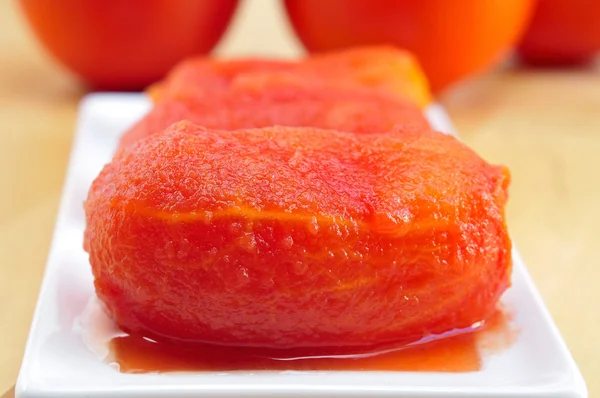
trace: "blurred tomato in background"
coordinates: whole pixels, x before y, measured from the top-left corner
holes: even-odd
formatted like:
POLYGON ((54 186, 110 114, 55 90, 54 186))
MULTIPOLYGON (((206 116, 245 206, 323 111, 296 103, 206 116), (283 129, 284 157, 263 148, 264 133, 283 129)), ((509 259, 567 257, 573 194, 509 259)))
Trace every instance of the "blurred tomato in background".
POLYGON ((590 61, 600 49, 600 0, 539 0, 530 25, 519 46, 518 51, 521 58, 530 64, 549 65, 560 65, 577 64, 590 61))
POLYGON ((121 90, 140 89, 159 79, 179 61, 188 56, 210 52, 225 31, 239 0, 20 0, 21 6, 37 37, 56 58, 95 88, 121 90))
POLYGON ((304 46, 310 51, 317 52, 355 45, 378 44, 393 44, 415 53, 424 69, 434 91, 438 91, 463 78, 489 66, 512 47, 525 29, 535 4, 535 0, 317 0, 285 0, 285 5, 291 22, 304 46))

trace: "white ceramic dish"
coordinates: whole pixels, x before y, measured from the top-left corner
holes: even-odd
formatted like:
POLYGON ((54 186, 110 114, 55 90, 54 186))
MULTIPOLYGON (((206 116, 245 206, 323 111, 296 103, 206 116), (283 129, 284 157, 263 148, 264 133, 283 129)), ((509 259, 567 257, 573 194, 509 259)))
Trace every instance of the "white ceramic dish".
MULTIPOLYGON (((73 149, 51 249, 16 390, 17 398, 117 397, 121 398, 198 397, 405 397, 527 397, 582 398, 587 396, 584 381, 535 288, 518 253, 514 252, 513 285, 501 299, 513 316, 513 327, 518 330, 515 343, 498 353, 485 355, 481 371, 463 373, 359 371, 355 372, 314 371, 310 372, 274 371, 200 372, 149 374, 123 374, 99 359, 84 343, 77 322, 86 305, 94 295, 91 271, 82 244, 84 217, 82 206, 88 187, 103 165, 110 160, 120 133, 149 109, 149 102, 141 94, 97 94, 88 96, 82 103, 73 149)), ((443 109, 433 105, 426 111, 431 123, 440 130, 452 132, 452 127, 443 109)))

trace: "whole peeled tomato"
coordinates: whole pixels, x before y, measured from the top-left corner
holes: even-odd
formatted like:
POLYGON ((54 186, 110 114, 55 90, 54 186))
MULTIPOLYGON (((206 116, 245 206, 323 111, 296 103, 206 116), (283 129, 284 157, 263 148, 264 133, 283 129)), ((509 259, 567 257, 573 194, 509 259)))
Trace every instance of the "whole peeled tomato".
POLYGON ((531 23, 518 48, 518 52, 521 58, 528 63, 544 65, 577 64, 591 60, 596 53, 600 52, 600 2, 596 0, 540 0, 534 13, 531 23))
POLYGON ((536 0, 423 0, 285 0, 285 6, 295 31, 306 48, 311 52, 325 51, 354 45, 393 44, 415 53, 424 69, 433 90, 438 91, 459 80, 490 65, 513 46, 526 26, 536 0))
POLYGON ((54 56, 75 73, 96 88, 121 90, 142 88, 159 79, 180 60, 190 55, 207 53, 214 47, 224 32, 235 10, 238 0, 30 0, 20 0, 23 11, 37 37, 54 56))

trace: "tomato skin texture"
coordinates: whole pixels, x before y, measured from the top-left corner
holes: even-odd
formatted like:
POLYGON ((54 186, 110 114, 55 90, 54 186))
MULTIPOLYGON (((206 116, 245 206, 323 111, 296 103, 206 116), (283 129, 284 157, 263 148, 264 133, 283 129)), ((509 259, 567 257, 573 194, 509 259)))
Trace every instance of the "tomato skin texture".
POLYGON ((20 0, 23 11, 35 34, 53 56, 95 88, 123 90, 140 89, 161 78, 180 60, 191 55, 207 53, 214 47, 224 32, 237 6, 238 0, 105 0, 101 1, 91 0, 20 0))
POLYGON ((420 107, 430 103, 430 96, 423 74, 411 55, 391 47, 370 47, 339 51, 308 58, 299 62, 255 59, 219 60, 202 57, 187 59, 172 70, 164 80, 151 86, 148 91, 156 106, 121 137, 120 146, 126 147, 143 138, 164 130, 176 121, 187 120, 204 127, 225 130, 274 126, 308 126, 366 134, 386 132, 398 125, 408 129, 430 129, 420 107))
POLYGON ((590 61, 596 53, 600 51, 600 4, 595 0, 540 0, 536 9, 530 25, 518 48, 518 52, 522 60, 530 64, 539 65, 559 65, 578 64, 590 61))
POLYGON ((173 124, 182 120, 187 120, 207 128, 217 128, 223 130, 234 130, 242 128, 256 128, 272 126, 306 126, 335 129, 362 134, 388 132, 398 125, 411 130, 416 129, 425 130, 430 128, 420 108, 410 102, 369 90, 347 89, 335 87, 312 86, 305 80, 274 83, 255 74, 249 76, 249 81, 239 83, 227 92, 210 96, 182 99, 169 99, 159 102, 147 115, 125 132, 120 141, 120 147, 126 147, 142 139, 164 130, 173 124))
POLYGON ((515 43, 524 29, 535 4, 535 0, 463 0, 456 2, 444 0, 415 1, 411 0, 285 0, 285 5, 291 22, 298 36, 306 48, 313 53, 356 45, 391 44, 407 49, 416 55, 426 74, 434 91, 439 91, 467 76, 488 67, 515 43))
POLYGON ((385 342, 409 343, 430 335, 467 327, 494 314, 499 296, 510 285, 510 242, 503 215, 510 177, 507 169, 487 163, 455 138, 429 130, 378 134, 360 134, 310 128, 277 126, 260 129, 224 131, 206 129, 182 121, 117 153, 92 184, 85 206, 86 216, 85 249, 89 252, 97 295, 122 330, 154 339, 275 348, 369 346, 385 342))
POLYGON ((287 72, 297 74, 305 79, 322 81, 328 85, 339 84, 368 89, 373 89, 402 97, 422 107, 427 106, 431 101, 431 96, 425 75, 413 55, 409 52, 400 50, 392 46, 370 46, 366 47, 357 47, 320 54, 296 62, 271 59, 254 59, 250 58, 224 61, 203 57, 188 58, 173 68, 163 80, 151 86, 147 91, 156 102, 165 97, 184 97, 204 95, 209 91, 226 89, 234 79, 252 73, 287 72))

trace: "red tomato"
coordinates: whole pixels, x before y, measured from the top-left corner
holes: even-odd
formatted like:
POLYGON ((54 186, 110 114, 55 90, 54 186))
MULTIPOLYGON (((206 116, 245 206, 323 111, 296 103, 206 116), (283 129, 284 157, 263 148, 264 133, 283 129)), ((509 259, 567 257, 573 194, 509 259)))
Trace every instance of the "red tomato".
POLYGON ((520 44, 518 51, 524 61, 534 64, 574 64, 590 61, 594 54, 600 51, 600 2, 596 0, 540 0, 536 9, 530 25, 520 44))
POLYGON ((524 29, 531 13, 535 0, 383 0, 284 0, 291 21, 300 39, 309 51, 325 51, 354 45, 393 44, 413 52, 418 58, 431 84, 432 89, 437 91, 462 78, 490 65, 512 46, 524 29))
POLYGON ((181 59, 191 55, 210 52, 224 32, 239 0, 26 0, 19 1, 36 35, 51 53, 70 69, 98 89, 139 89, 159 79, 181 59))

